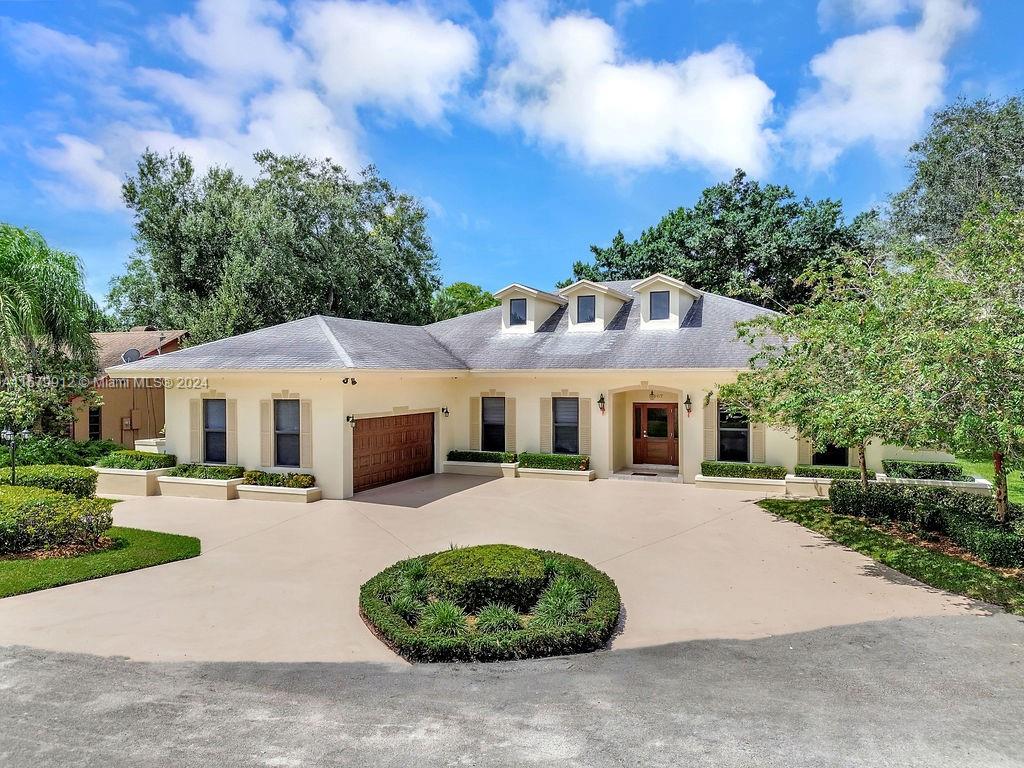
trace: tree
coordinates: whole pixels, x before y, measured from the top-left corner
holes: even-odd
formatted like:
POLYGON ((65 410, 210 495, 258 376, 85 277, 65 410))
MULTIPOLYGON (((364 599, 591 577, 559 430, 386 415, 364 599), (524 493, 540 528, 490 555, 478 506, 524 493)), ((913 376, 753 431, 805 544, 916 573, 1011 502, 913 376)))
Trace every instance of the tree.
POLYGON ((1018 210, 1024 207, 1024 101, 1016 96, 1000 101, 985 99, 972 102, 961 100, 935 113, 926 135, 911 146, 908 164, 913 174, 909 185, 891 199, 891 221, 897 234, 908 240, 923 240, 935 247, 950 247, 959 239, 964 221, 976 212, 981 203, 1004 205, 1018 210))
POLYGON ((693 208, 681 207, 667 214, 658 224, 644 231, 637 240, 629 243, 619 231, 608 248, 591 246, 594 263, 576 262, 573 267, 574 279, 609 280, 638 280, 658 271, 688 282, 695 287, 779 309, 806 301, 810 291, 796 280, 813 262, 837 259, 842 251, 858 247, 858 225, 845 225, 841 202, 833 200, 798 200, 790 188, 748 180, 744 171, 737 170, 732 180, 706 188, 693 208))
POLYGON ((204 342, 319 313, 386 322, 421 324, 432 320, 431 297, 440 284, 435 257, 426 230, 426 212, 416 199, 398 192, 371 167, 354 180, 332 161, 279 155, 266 151, 254 155, 260 171, 251 183, 227 170, 214 168, 197 180, 191 161, 184 155, 144 153, 135 175, 124 184, 124 200, 135 213, 137 253, 111 287, 107 302, 123 325, 150 324, 189 329, 192 342, 204 342))
POLYGON ((432 302, 433 317, 435 321, 444 320, 498 306, 501 302, 489 292, 483 290, 480 286, 465 282, 455 282, 435 292, 432 302))

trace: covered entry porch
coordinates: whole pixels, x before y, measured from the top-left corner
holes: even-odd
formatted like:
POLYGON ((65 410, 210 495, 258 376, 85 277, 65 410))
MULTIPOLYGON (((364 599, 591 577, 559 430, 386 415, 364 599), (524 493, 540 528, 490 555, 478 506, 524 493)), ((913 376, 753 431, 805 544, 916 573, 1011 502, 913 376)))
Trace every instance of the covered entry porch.
MULTIPOLYGON (((642 381, 637 385, 615 389, 609 392, 610 461, 611 475, 620 478, 679 481, 684 479, 688 444, 686 430, 687 412, 686 408, 687 392, 675 388, 642 381)), ((690 395, 690 408, 695 407, 690 395)))

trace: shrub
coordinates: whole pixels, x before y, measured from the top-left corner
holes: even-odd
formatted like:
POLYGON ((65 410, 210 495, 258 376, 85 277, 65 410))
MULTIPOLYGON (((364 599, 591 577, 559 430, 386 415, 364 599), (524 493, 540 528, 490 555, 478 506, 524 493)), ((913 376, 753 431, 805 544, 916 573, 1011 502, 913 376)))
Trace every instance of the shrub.
POLYGON ((548 628, 556 628, 563 627, 573 622, 583 610, 583 599, 579 589, 575 583, 563 574, 555 578, 541 596, 533 611, 532 626, 548 628))
POLYGON ((784 480, 788 471, 783 466, 740 462, 718 461, 703 461, 701 465, 701 474, 708 477, 722 477, 762 479, 784 480))
POLYGON ((96 462, 96 467, 137 470, 154 470, 174 467, 176 463, 176 456, 168 454, 160 454, 130 450, 114 451, 96 462))
POLYGON ((423 612, 425 606, 423 602, 407 594, 403 593, 394 598, 390 604, 391 610, 401 617, 410 624, 415 624, 419 619, 423 612))
MULTIPOLYGON (((18 486, 31 486, 55 491, 81 498, 94 496, 97 480, 97 472, 87 467, 68 465, 25 465, 17 468, 15 480, 18 486)), ((11 484, 11 467, 5 467, 0 470, 0 484, 11 484)))
POLYGON ((167 476, 182 477, 196 479, 228 480, 242 478, 245 471, 243 467, 234 465, 208 465, 191 463, 193 464, 181 464, 170 469, 167 476))
POLYGON ((546 469, 575 471, 586 471, 590 469, 590 457, 582 455, 532 453, 524 452, 518 454, 520 468, 546 469))
POLYGON ((99 538, 112 524, 112 501, 104 499, 82 498, 43 489, 18 486, 0 488, 0 554, 9 554, 73 544, 94 545, 99 538))
POLYGON ((32 437, 19 443, 16 455, 16 463, 22 465, 52 465, 56 464, 82 466, 91 466, 100 458, 123 448, 120 444, 110 440, 78 441, 65 437, 44 435, 32 437))
POLYGON ((896 478, 937 480, 967 481, 971 479, 958 464, 951 462, 936 462, 893 460, 882 460, 883 470, 888 476, 896 478))
MULTIPOLYGON (((860 469, 852 467, 815 465, 797 465, 795 469, 794 474, 799 477, 818 478, 823 478, 837 480, 845 479, 856 480, 860 480, 860 469)), ((869 472, 869 479, 874 479, 875 475, 873 472, 869 472)))
POLYGON ((485 545, 446 551, 427 560, 427 575, 434 593, 439 598, 451 600, 472 612, 489 603, 504 603, 523 611, 532 605, 545 583, 544 560, 530 550, 510 545, 485 545))
POLYGON ((418 627, 421 632, 432 634, 442 637, 459 637, 469 633, 469 627, 464 609, 459 605, 449 600, 438 600, 427 605, 422 611, 418 627))
POLYGON ((314 475, 303 473, 274 473, 257 470, 249 470, 243 474, 243 483, 250 485, 295 488, 313 488, 317 484, 314 475))
POLYGON ((476 631, 491 633, 513 631, 523 628, 523 623, 519 614, 512 607, 501 604, 491 603, 481 609, 477 616, 476 631))
POLYGON ((481 451, 459 450, 453 450, 448 452, 447 457, 447 461, 479 462, 494 463, 513 463, 517 461, 517 455, 513 452, 481 451))

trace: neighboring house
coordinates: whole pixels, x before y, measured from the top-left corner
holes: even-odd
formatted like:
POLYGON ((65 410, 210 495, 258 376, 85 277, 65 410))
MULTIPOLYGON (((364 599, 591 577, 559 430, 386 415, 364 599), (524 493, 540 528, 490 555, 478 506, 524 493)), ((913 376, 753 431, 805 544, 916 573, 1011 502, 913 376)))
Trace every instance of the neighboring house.
MULTIPOLYGON (((182 461, 233 463, 275 471, 311 471, 328 498, 342 498, 368 488, 440 471, 448 450, 461 449, 587 453, 599 478, 638 467, 672 468, 684 482, 693 482, 705 458, 793 465, 817 462, 848 464, 856 459, 843 447, 812 455, 807 441, 720 413, 714 398, 705 406, 705 394, 747 367, 751 348, 736 338, 735 324, 768 311, 748 303, 697 290, 674 278, 657 274, 643 281, 579 282, 552 294, 516 283, 496 293, 502 306, 422 327, 315 316, 110 369, 111 375, 175 376, 176 386, 167 390, 167 449, 182 461)), ((897 448, 871 444, 867 459, 877 469, 883 457, 915 455, 897 448)))
MULTIPOLYGON (((75 406, 76 419, 72 426, 72 437, 77 440, 106 439, 115 441, 132 448, 136 439, 158 437, 164 426, 165 401, 162 383, 152 379, 116 378, 105 374, 96 381, 95 388, 104 400, 102 406, 87 408, 78 401, 75 406)), ((142 359, 179 350, 185 330, 160 330, 150 326, 142 326, 123 332, 94 333, 101 372, 137 355, 142 359)))

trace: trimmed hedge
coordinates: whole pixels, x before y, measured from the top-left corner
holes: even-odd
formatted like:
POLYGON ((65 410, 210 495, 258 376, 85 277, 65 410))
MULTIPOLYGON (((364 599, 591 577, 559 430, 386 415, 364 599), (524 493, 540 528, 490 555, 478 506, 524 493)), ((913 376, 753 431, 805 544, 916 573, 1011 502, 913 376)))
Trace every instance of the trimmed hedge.
POLYGON ((472 613, 491 603, 507 604, 523 612, 533 605, 546 581, 544 559, 532 551, 518 546, 498 544, 477 546, 443 552, 426 561, 426 574, 434 595, 441 599, 450 599, 472 613))
MULTIPOLYGON (((55 491, 80 498, 86 498, 94 496, 98 474, 90 468, 71 465, 26 465, 17 467, 15 479, 18 486, 31 486, 55 491)), ((11 467, 0 468, 0 484, 7 485, 11 483, 11 467)))
MULTIPOLYGON (((860 479, 860 469, 851 467, 819 465, 796 465, 794 473, 797 477, 823 478, 836 480, 847 479, 860 479)), ((869 479, 874 479, 876 473, 868 472, 869 479)))
POLYGON ((46 435, 32 437, 19 443, 16 455, 16 463, 20 465, 60 465, 93 466, 99 458, 124 448, 119 443, 109 440, 76 441, 70 438, 46 435))
POLYGON ((106 499, 80 498, 54 491, 32 487, 9 486, 0 488, 0 556, 72 544, 94 545, 102 534, 112 526, 112 501, 106 499))
POLYGON ((951 462, 935 462, 896 460, 882 460, 883 471, 890 477, 912 479, 967 481, 972 479, 964 473, 961 465, 951 462))
POLYGON ((175 455, 128 450, 114 451, 96 462, 96 467, 135 470, 153 470, 170 468, 176 466, 176 459, 175 455))
POLYGON ((408 586, 411 572, 423 571, 424 563, 437 555, 430 555, 400 562, 381 572, 362 585, 360 592, 360 613, 382 640, 407 660, 431 662, 467 661, 492 661, 540 657, 594 651, 604 646, 615 629, 620 611, 620 596, 614 582, 605 574, 584 561, 560 553, 531 550, 543 559, 548 577, 552 582, 561 576, 571 579, 586 596, 586 606, 570 623, 556 627, 541 627, 527 623, 523 629, 492 632, 483 632, 478 626, 459 636, 432 635, 423 632, 392 609, 390 602, 404 583, 408 586))
POLYGON ((296 488, 306 489, 316 487, 315 475, 303 473, 275 473, 256 470, 249 470, 243 474, 243 484, 262 486, 296 488))
POLYGON ((447 455, 447 461, 454 461, 492 463, 513 463, 517 461, 517 455, 513 452, 483 451, 459 450, 450 450, 447 455))
POLYGON ((245 471, 243 467, 235 465, 208 465, 191 463, 177 465, 169 470, 168 476, 198 479, 229 480, 242 478, 245 471))
POLYGON ((586 471, 590 469, 590 457, 581 455, 534 453, 524 452, 518 454, 519 468, 545 469, 575 471, 586 471))
POLYGON ((701 465, 701 474, 708 477, 723 477, 761 479, 784 480, 788 470, 782 466, 741 462, 719 461, 703 461, 701 465))

